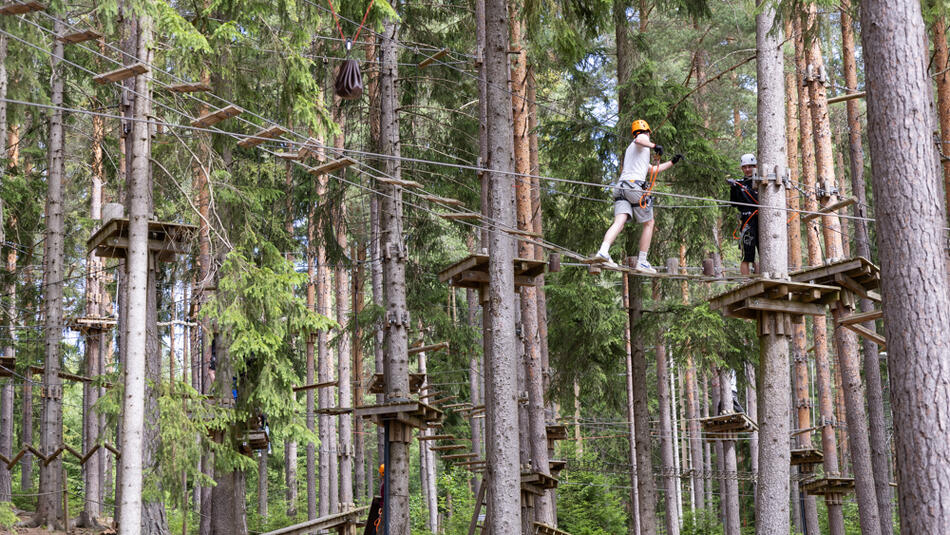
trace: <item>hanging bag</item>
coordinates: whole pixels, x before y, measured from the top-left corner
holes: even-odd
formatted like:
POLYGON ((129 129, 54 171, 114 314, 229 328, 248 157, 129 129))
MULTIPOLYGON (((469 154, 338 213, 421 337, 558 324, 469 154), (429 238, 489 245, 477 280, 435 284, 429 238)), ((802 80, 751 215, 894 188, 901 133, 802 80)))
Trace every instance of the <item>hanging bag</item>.
MULTIPOLYGON (((335 83, 335 94, 345 100, 352 100, 357 99, 362 95, 363 87, 361 74, 358 61, 347 57, 338 70, 335 83)), ((341 37, 345 42, 347 56, 349 55, 353 42, 357 40, 372 6, 374 0, 371 0, 365 12, 357 32, 352 40, 345 37, 340 26, 339 19, 332 4, 332 0, 327 0, 332 12, 339 32, 341 37)))

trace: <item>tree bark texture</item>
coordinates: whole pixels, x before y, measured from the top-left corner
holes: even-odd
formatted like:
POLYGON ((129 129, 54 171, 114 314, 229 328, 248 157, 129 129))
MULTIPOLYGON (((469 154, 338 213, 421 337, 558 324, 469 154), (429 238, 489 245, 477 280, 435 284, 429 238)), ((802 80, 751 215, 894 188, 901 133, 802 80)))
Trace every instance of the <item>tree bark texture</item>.
MULTIPOLYGON (((756 17, 757 70, 757 121, 759 176, 767 179, 759 184, 761 271, 774 278, 787 278, 787 241, 785 219, 786 194, 781 180, 787 171, 785 136, 784 82, 781 28, 775 27, 775 10, 770 4, 759 3, 760 12, 756 17), (767 180, 773 174, 774 180, 767 180)), ((789 342, 787 335, 775 334, 778 323, 788 320, 781 314, 762 313, 760 317, 760 349, 758 378, 761 397, 757 418, 759 429, 758 463, 761 468, 756 492, 756 534, 771 534, 787 531, 790 524, 789 491, 790 454, 788 413, 790 390, 788 350, 789 342)))
MULTIPOLYGON (((725 503, 725 510, 724 535, 739 535, 741 527, 740 522, 738 476, 736 452, 736 437, 732 435, 722 436, 725 489, 721 496, 725 503)), ((721 404, 724 413, 733 413, 733 398, 732 377, 735 372, 726 368, 721 368, 719 372, 720 376, 720 396, 721 404)))
MULTIPOLYGON (((866 386, 868 422, 872 464, 881 530, 881 535, 891 535, 893 530, 891 514, 892 491, 890 485, 890 459, 877 344, 862 336, 863 366, 866 386)), ((868 217, 868 209, 864 171, 865 167, 859 101, 854 99, 846 102, 848 123, 852 193, 856 200, 852 214, 860 218, 868 217)), ((851 0, 843 0, 841 4, 842 56, 846 87, 849 93, 857 91, 857 70, 851 0)), ((871 260, 868 223, 861 219, 853 219, 855 254, 871 260)), ((945 139, 950 135, 950 78, 944 73, 937 77, 938 93, 942 83, 947 93, 943 100, 947 114, 941 109, 941 130, 945 139)), ((947 61, 946 36, 939 40, 935 37, 935 61, 941 71, 945 69, 947 61), (943 43, 943 63, 940 58, 940 47, 943 43)), ((860 312, 874 311, 874 303, 868 298, 859 298, 860 312)), ((950 163, 944 163, 945 176, 950 176, 950 163)), ((873 321, 863 324, 869 330, 876 329, 873 321)), ((945 20, 938 17, 938 22, 945 20)))
MULTIPOLYGON (((664 488, 663 497, 664 501, 666 534, 676 535, 679 533, 679 521, 678 508, 676 500, 679 478, 674 462, 674 428, 671 419, 670 377, 665 345, 662 340, 658 340, 655 346, 657 389, 657 394, 659 409, 659 427, 661 460, 664 488)), ((653 299, 658 300, 660 296, 655 294, 653 299)))
MULTIPOLYGON (((630 524, 629 535, 640 535, 640 522, 637 460, 635 415, 634 410, 634 392, 632 352, 633 352, 631 315, 628 315, 624 333, 625 341, 626 411, 628 441, 629 445, 628 452, 628 462, 630 466, 630 524)), ((622 302, 625 310, 630 310, 630 274, 624 273, 622 278, 623 290, 622 302)))
MULTIPOLYGON (((409 319, 406 301, 405 268, 407 253, 403 238, 402 203, 402 188, 395 185, 388 185, 382 189, 380 212, 380 229, 382 236, 383 279, 386 305, 385 334, 387 351, 384 371, 386 401, 409 399, 408 353, 408 333, 409 319)), ((409 443, 411 436, 408 428, 397 422, 390 422, 388 426, 390 459, 386 467, 389 533, 394 534, 409 533, 409 443)), ((396 49, 398 41, 398 26, 395 20, 387 19, 383 28, 380 95, 381 99, 381 138, 384 154, 398 158, 400 154, 400 137, 397 111, 399 96, 397 91, 398 67, 396 60, 396 49)), ((399 179, 401 172, 399 159, 388 159, 385 168, 386 175, 399 179)))
MULTIPOLYGON (((62 416, 62 381, 58 375, 61 365, 62 357, 59 346, 62 337, 63 315, 64 239, 64 169, 65 145, 62 109, 54 109, 51 113, 49 123, 49 160, 47 176, 46 233, 44 256, 44 281, 46 292, 44 303, 45 323, 44 327, 45 355, 42 390, 40 452, 51 454, 63 441, 62 416)), ((62 513, 62 460, 58 456, 53 462, 41 465, 39 495, 36 519, 45 524, 61 525, 62 513)), ((61 41, 54 41, 52 57, 52 73, 51 104, 60 108, 63 104, 64 78, 62 62, 64 51, 61 41)), ((65 24, 58 18, 54 24, 54 31, 58 34, 65 30, 65 24)))
POLYGON ((888 3, 877 0, 866 0, 861 6, 863 51, 866 63, 869 143, 877 218, 877 237, 881 258, 881 275, 893 418, 901 533, 941 533, 950 523, 950 450, 950 431, 945 410, 950 404, 950 290, 947 269, 945 203, 937 173, 937 155, 930 136, 934 130, 931 81, 926 68, 928 59, 920 4, 913 2, 888 3), (907 169, 915 169, 913 180, 893 178, 907 176, 907 169), (915 214, 909 222, 905 214, 915 214))
MULTIPOLYGON (((316 203, 312 200, 309 207, 307 232, 308 236, 307 258, 308 280, 306 295, 307 308, 316 311, 317 263, 317 241, 316 203)), ((308 519, 316 519, 318 514, 316 452, 316 445, 309 440, 306 446, 307 511, 308 519)), ((315 380, 316 366, 315 357, 316 333, 311 333, 308 337, 305 348, 305 379, 307 384, 314 384, 315 380)), ((311 433, 316 432, 315 393, 313 389, 307 389, 305 397, 305 412, 306 426, 311 433)))
POLYGON ((489 412, 487 435, 496 438, 490 441, 487 450, 490 518, 489 526, 493 534, 516 533, 521 527, 519 458, 517 442, 501 439, 518 435, 517 381, 511 372, 519 364, 516 353, 514 289, 514 244, 510 235, 498 227, 512 228, 515 223, 513 200, 513 162, 511 100, 507 92, 509 31, 507 7, 505 0, 485 0, 486 23, 485 70, 487 85, 487 118, 488 174, 491 224, 488 237, 489 261, 489 303, 491 314, 491 339, 486 361, 486 392, 488 399, 486 406, 489 412))
MULTIPOLYGON (((14 390, 12 378, 2 380, 0 387, 0 454, 7 458, 11 457, 14 428, 14 390)), ((3 34, 0 38, 0 99, 7 99, 7 76, 6 61, 8 46, 7 36, 3 34)), ((4 463, 0 463, 0 502, 12 500, 12 472, 4 463)), ((5 100, 0 103, 0 157, 6 157, 7 108, 5 100)), ((0 200, 0 242, 5 242, 4 223, 4 206, 0 200)), ((9 312, 2 317, 6 324, 12 326, 14 306, 6 307, 9 312)), ((13 342, 12 336, 6 343, 4 349, 4 356, 7 356, 8 347, 12 352, 13 342)), ((0 169, 0 178, 5 174, 5 169, 0 169)))
POLYGON ((653 468, 646 380, 647 376, 647 365, 642 337, 638 336, 635 327, 642 314, 642 286, 639 278, 634 278, 629 285, 629 322, 631 326, 631 334, 632 346, 631 350, 633 403, 633 418, 635 429, 636 464, 640 528, 641 535, 657 535, 656 500, 656 488, 653 473, 653 468))
MULTIPOLYGON (((351 320, 349 287, 350 279, 347 267, 339 263, 335 269, 334 279, 336 299, 336 311, 337 321, 341 327, 337 334, 339 408, 353 408, 351 339, 352 332, 347 328, 351 320)), ((353 468, 353 416, 352 412, 339 415, 338 447, 339 472, 339 504, 344 507, 354 507, 353 468)), ((335 213, 336 240, 341 251, 347 251, 349 247, 347 242, 346 225, 347 211, 342 197, 335 213)), ((335 141, 337 148, 342 149, 344 140, 341 133, 335 141)), ((337 122, 342 127, 343 120, 338 118, 337 122)), ((359 344, 359 340, 354 340, 353 344, 359 344)))
MULTIPOLYGON (((937 97, 938 115, 941 135, 938 146, 938 154, 940 155, 947 205, 950 205, 950 158, 943 156, 950 152, 950 69, 950 53, 948 49, 946 26, 946 16, 941 13, 935 15, 933 26, 934 55, 933 60, 937 89, 937 97)), ((853 44, 853 33, 851 39, 853 44)), ((841 22, 844 24, 844 17, 841 22)))

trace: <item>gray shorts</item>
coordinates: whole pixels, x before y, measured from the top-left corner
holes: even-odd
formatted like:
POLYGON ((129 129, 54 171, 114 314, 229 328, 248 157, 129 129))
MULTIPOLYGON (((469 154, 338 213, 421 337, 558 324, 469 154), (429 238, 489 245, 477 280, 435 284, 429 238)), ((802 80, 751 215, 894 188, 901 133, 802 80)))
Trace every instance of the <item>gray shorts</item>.
POLYGON ((614 215, 624 214, 636 218, 637 222, 644 223, 653 219, 652 195, 646 195, 646 193, 639 183, 632 183, 624 179, 620 184, 614 187, 614 215), (647 196, 643 201, 643 207, 640 206, 641 197, 647 196))

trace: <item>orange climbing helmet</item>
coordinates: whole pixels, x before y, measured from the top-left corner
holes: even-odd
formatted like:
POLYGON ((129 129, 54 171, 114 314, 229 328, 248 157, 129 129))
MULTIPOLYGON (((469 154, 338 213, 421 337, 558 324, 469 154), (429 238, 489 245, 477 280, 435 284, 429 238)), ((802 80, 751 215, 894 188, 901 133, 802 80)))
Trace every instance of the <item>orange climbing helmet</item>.
POLYGON ((636 119, 638 120, 633 121, 631 127, 631 132, 635 135, 639 131, 643 131, 650 132, 651 130, 649 125, 646 121, 641 119, 636 119))
POLYGON ((378 469, 379 477, 383 477, 385 470, 385 465, 381 463, 378 469))

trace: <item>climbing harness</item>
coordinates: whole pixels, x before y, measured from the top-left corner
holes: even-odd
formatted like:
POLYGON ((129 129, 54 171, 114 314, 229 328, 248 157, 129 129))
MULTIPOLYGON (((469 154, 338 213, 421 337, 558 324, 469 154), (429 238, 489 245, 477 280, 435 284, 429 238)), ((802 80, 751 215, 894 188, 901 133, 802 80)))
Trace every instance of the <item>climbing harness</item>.
POLYGON ((352 46, 353 42, 357 40, 375 0, 370 1, 355 35, 352 39, 346 37, 343 32, 337 14, 333 5, 332 0, 327 0, 332 13, 341 38, 345 43, 347 57, 341 65, 338 71, 335 83, 335 93, 343 99, 348 100, 358 99, 361 95, 363 90, 362 79, 358 61, 348 57, 352 46))
MULTIPOLYGON (((746 228, 753 217, 758 213, 758 209, 755 209, 748 215, 744 221, 733 233, 733 238, 737 240, 746 235, 746 228)), ((742 189, 743 193, 749 201, 751 203, 758 204, 758 200, 739 180, 735 183, 742 189)), ((744 239, 742 243, 745 243, 744 239)))
POLYGON ((650 165, 649 174, 649 184, 644 193, 641 197, 639 203, 641 208, 646 208, 652 205, 652 193, 655 187, 657 176, 659 172, 659 156, 656 160, 656 163, 650 165))

